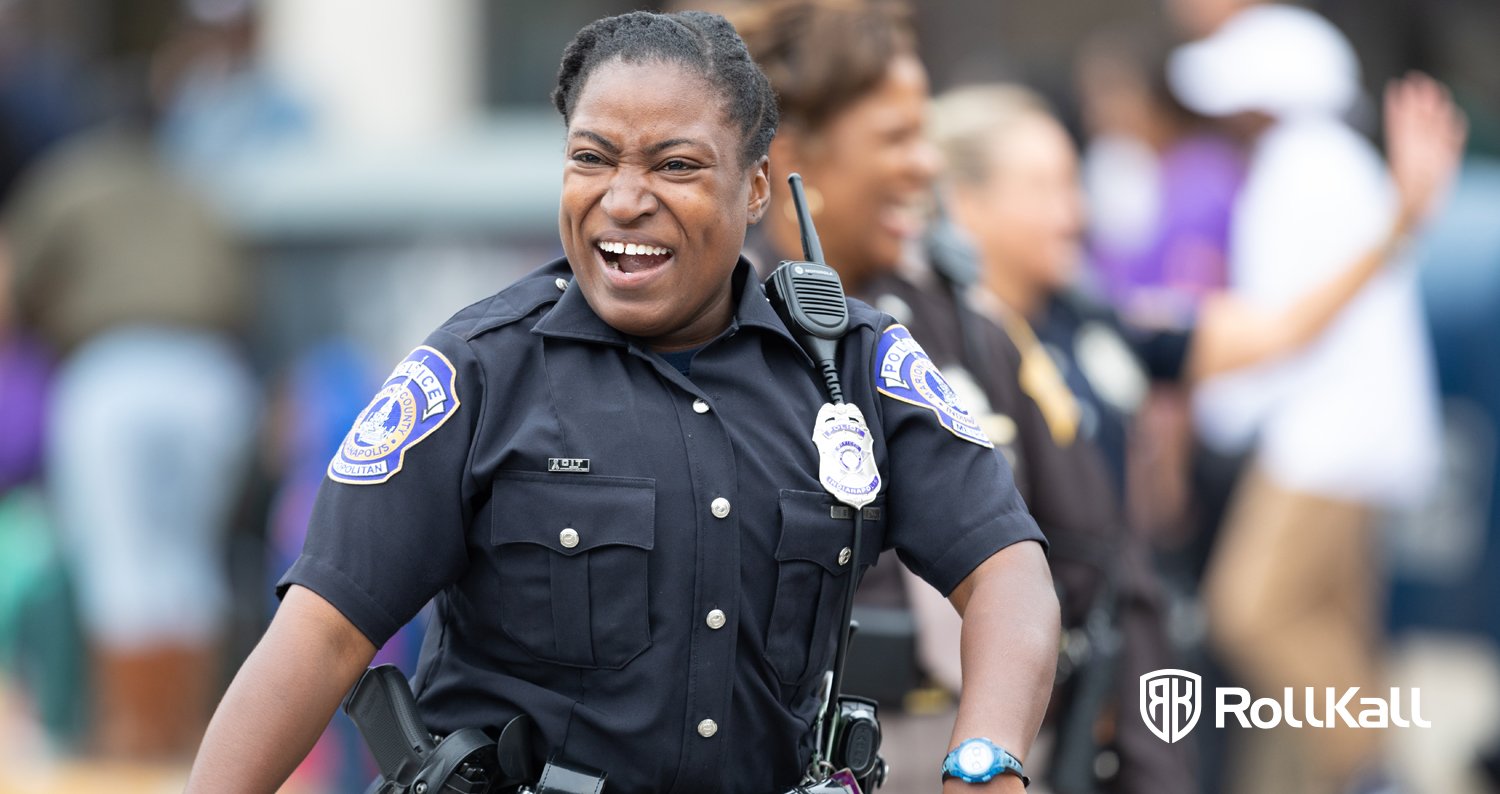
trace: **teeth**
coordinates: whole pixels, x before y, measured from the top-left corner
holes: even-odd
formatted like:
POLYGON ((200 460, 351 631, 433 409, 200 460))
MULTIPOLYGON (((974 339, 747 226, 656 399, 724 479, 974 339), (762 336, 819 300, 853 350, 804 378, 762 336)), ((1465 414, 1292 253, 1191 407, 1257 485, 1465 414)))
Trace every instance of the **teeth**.
POLYGON ((630 255, 670 255, 670 249, 642 244, 603 241, 598 244, 598 248, 607 253, 630 255))

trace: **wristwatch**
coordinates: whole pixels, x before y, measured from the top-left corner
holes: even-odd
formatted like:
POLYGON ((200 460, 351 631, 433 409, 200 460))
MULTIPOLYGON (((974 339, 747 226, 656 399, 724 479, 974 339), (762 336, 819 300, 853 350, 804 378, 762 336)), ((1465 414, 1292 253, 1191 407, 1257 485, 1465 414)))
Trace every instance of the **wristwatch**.
POLYGON ((1029 780, 1024 773, 1022 763, 1005 750, 985 737, 966 739, 947 755, 943 764, 943 780, 954 778, 971 783, 987 782, 1000 774, 1012 774, 1020 778, 1024 787, 1029 787, 1029 780))

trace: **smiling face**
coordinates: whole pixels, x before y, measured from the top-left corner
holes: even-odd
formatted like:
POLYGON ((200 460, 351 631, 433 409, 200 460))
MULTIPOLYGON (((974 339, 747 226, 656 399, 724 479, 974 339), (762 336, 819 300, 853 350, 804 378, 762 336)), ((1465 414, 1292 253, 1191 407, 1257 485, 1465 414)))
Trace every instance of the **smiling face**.
POLYGON ((747 165, 741 160, 742 136, 707 79, 675 63, 656 61, 633 63, 616 60, 597 66, 580 91, 568 128, 559 225, 565 252, 589 306, 609 325, 660 350, 686 349, 708 343, 729 324, 733 311, 730 279, 749 225, 759 220, 769 195, 766 159, 747 165))
POLYGON ((801 172, 809 186, 817 189, 823 199, 814 219, 829 264, 839 269, 847 285, 856 290, 864 279, 896 268, 908 244, 922 234, 930 189, 939 165, 936 151, 923 135, 928 88, 926 73, 917 57, 903 53, 891 61, 884 78, 870 92, 831 118, 820 130, 794 135, 797 142, 786 152, 789 166, 801 172))

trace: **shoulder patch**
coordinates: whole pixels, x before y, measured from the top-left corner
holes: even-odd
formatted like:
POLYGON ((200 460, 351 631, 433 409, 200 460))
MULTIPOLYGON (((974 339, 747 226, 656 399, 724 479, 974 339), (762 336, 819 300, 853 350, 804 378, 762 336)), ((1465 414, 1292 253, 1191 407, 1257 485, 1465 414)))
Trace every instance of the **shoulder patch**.
POLYGON ((329 478, 342 483, 357 485, 384 483, 401 470, 406 452, 445 423, 461 407, 455 390, 456 372, 450 361, 439 351, 424 345, 417 348, 398 365, 366 409, 357 418, 327 470, 329 478))
POLYGON ((957 393, 948 383, 930 358, 902 324, 893 324, 883 332, 878 342, 874 373, 878 392, 891 398, 931 410, 943 426, 959 438, 989 448, 994 448, 976 417, 959 404, 957 393))

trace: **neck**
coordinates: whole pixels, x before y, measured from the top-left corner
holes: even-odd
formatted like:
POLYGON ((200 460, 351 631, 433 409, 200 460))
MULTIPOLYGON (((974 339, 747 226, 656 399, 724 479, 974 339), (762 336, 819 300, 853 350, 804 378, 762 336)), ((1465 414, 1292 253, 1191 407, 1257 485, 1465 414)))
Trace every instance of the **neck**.
POLYGON ((682 327, 668 334, 642 339, 648 348, 657 352, 672 352, 700 348, 711 342, 726 330, 733 322, 739 290, 738 272, 725 283, 725 289, 713 298, 698 314, 682 327))
POLYGON ((800 229, 794 218, 788 217, 786 211, 780 208, 793 206, 790 192, 783 191, 777 195, 773 205, 773 211, 768 213, 764 222, 766 237, 778 258, 782 259, 800 260, 805 257, 801 247, 800 229))
POLYGON ((997 267, 992 263, 987 263, 982 270, 981 283, 985 290, 998 299, 1008 308, 1030 321, 1038 315, 1045 304, 1047 291, 1022 279, 1005 272, 1003 268, 997 267))
MULTIPOLYGON (((781 260, 802 260, 806 257, 802 247, 800 227, 794 217, 781 210, 773 210, 763 223, 767 240, 775 255, 781 260)), ((853 272, 836 250, 830 250, 824 241, 825 263, 838 272, 846 293, 852 296, 860 295, 867 282, 866 278, 853 272)), ((777 197, 773 206, 791 206, 791 196, 788 191, 777 197)), ((766 265, 773 268, 777 263, 772 262, 766 265)))
MULTIPOLYGON (((778 212, 771 218, 766 219, 765 237, 775 255, 782 260, 801 260, 806 257, 802 249, 802 230, 796 223, 796 218, 787 218, 786 213, 778 212)), ((827 260, 825 264, 838 272, 838 280, 843 281, 844 292, 853 296, 859 296, 864 288, 866 279, 862 276, 852 272, 846 264, 839 266, 843 258, 835 251, 829 251, 824 244, 823 254, 827 260)), ((786 206, 792 206, 792 194, 786 194, 786 206)), ((767 263, 774 268, 776 263, 767 263)))

